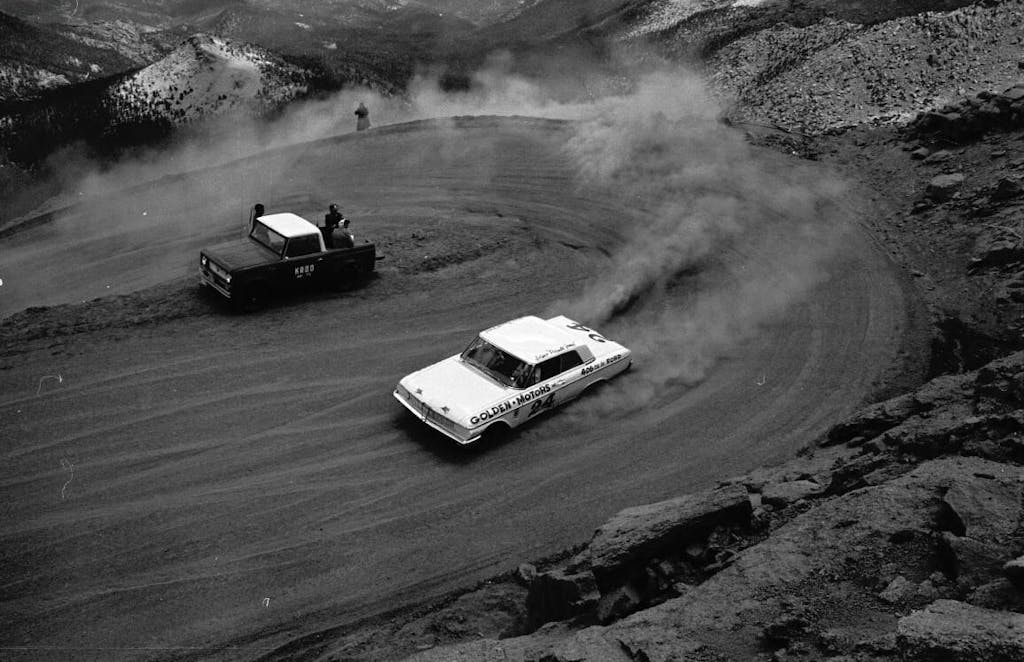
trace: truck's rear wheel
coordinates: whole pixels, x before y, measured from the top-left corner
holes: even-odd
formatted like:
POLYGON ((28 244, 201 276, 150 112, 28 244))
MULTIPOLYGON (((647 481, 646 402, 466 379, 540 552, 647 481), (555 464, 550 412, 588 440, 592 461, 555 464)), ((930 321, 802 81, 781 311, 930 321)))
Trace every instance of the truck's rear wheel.
POLYGON ((334 283, 334 290, 338 292, 351 291, 360 285, 362 281, 362 275, 358 268, 350 266, 346 266, 340 270, 334 283))

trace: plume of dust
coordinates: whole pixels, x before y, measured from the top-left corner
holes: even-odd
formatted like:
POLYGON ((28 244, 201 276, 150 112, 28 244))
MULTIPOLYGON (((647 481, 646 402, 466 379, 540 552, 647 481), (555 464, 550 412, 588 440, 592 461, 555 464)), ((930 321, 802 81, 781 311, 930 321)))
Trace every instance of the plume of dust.
POLYGON ((775 154, 755 154, 741 134, 718 121, 719 111, 696 76, 672 70, 653 73, 640 80, 633 94, 603 100, 592 119, 582 121, 568 147, 583 184, 615 190, 638 209, 625 231, 626 242, 612 255, 612 263, 575 299, 555 303, 547 312, 567 315, 619 339, 634 351, 635 368, 627 389, 612 385, 613 397, 592 399, 582 412, 643 406, 675 384, 691 385, 703 380, 716 362, 800 300, 826 276, 826 260, 835 252, 847 224, 834 202, 844 188, 839 181, 818 171, 809 173, 775 154))
POLYGON ((482 114, 569 118, 585 116, 589 111, 589 104, 577 101, 555 101, 556 92, 513 72, 514 63, 508 53, 496 53, 473 75, 470 90, 454 92, 442 90, 439 73, 422 72, 414 76, 405 95, 389 96, 365 87, 344 88, 327 98, 297 102, 272 119, 255 118, 236 113, 180 128, 171 144, 137 150, 113 163, 101 163, 89 157, 80 145, 63 149, 48 161, 63 193, 30 215, 42 213, 91 197, 96 197, 137 184, 176 174, 222 165, 272 150, 355 132, 354 111, 360 102, 369 106, 374 127, 417 120, 482 114))
MULTIPOLYGON (((578 102, 567 87, 542 86, 514 73, 511 57, 497 53, 475 76, 469 90, 455 93, 443 92, 438 74, 420 73, 402 97, 383 95, 366 88, 346 88, 326 99, 299 101, 272 118, 251 118, 238 113, 179 128, 164 145, 136 149, 113 162, 93 158, 83 146, 71 146, 49 160, 59 193, 14 223, 54 211, 52 219, 41 230, 22 233, 16 254, 6 255, 4 281, 10 280, 0 301, 0 316, 34 305, 48 305, 129 292, 183 275, 191 267, 196 249, 214 239, 220 240, 244 228, 254 202, 276 203, 265 195, 277 182, 288 182, 296 155, 301 156, 302 145, 356 131, 355 109, 361 101, 370 108, 373 126, 458 115, 519 115, 572 118, 588 112, 587 104, 578 102), (106 258, 111 252, 146 256, 126 273, 124 263, 106 258), (49 281, 77 283, 57 290, 45 284, 49 281), (48 265, 46 274, 39 273, 39 264, 48 265)), ((409 154, 411 168, 434 155, 409 154)), ((459 141, 450 139, 451 158, 458 158, 459 141)), ((328 191, 316 191, 312 194, 333 197, 328 191)), ((480 163, 481 172, 486 174, 488 163, 480 163)), ((445 129, 444 119, 436 126, 445 129)))

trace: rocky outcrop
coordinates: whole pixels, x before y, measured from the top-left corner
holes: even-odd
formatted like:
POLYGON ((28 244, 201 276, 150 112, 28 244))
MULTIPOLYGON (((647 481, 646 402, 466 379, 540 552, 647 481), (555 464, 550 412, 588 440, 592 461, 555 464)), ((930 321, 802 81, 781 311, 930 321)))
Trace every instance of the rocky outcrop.
POLYGON ((926 196, 934 200, 942 201, 951 199, 961 186, 965 180, 965 176, 961 173, 953 173, 936 176, 930 181, 926 190, 926 196))
POLYGON ((865 453, 893 452, 925 458, 960 452, 998 460, 1024 462, 1024 353, 1019 352, 971 373, 937 378, 915 392, 870 407, 830 430, 825 443, 865 446, 865 453))
POLYGON ((532 630, 547 622, 565 620, 581 614, 594 607, 597 603, 599 596, 594 575, 588 571, 569 573, 562 569, 556 569, 536 575, 529 584, 529 592, 527 598, 528 628, 532 630))
POLYGON ((1024 126, 1024 82, 1020 82, 998 94, 986 90, 973 97, 963 99, 956 103, 948 104, 936 110, 922 113, 909 124, 908 129, 913 134, 947 142, 961 143, 994 131, 1003 131, 1024 126))
POLYGON ((899 620, 897 628, 897 643, 902 660, 928 662, 1015 662, 1024 659, 1024 615, 984 609, 953 600, 940 600, 899 620))
POLYGON ((752 510, 747 490, 740 486, 735 485, 648 505, 624 509, 597 530, 588 548, 589 564, 601 587, 607 589, 623 584, 628 579, 625 572, 629 567, 703 539, 715 526, 733 524, 748 524, 752 510))

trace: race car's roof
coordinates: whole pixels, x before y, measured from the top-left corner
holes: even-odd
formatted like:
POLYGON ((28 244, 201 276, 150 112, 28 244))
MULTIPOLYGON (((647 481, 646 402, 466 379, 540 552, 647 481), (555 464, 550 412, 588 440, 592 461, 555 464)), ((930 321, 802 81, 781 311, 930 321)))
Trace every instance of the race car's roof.
POLYGON ((258 220, 279 234, 287 238, 306 235, 318 232, 320 231, 314 224, 295 214, 287 212, 261 216, 258 220))
POLYGON ((536 363, 554 354, 576 345, 576 340, 567 330, 534 316, 526 316, 497 325, 480 333, 481 337, 488 342, 528 363, 536 363))

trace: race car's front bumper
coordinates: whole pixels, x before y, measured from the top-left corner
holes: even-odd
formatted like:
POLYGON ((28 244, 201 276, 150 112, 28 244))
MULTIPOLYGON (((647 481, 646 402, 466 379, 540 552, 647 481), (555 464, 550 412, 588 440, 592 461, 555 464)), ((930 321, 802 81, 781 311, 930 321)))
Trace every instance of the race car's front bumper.
POLYGON ((441 414, 419 400, 405 389, 402 385, 398 385, 393 394, 396 399, 419 419, 429 426, 460 444, 465 445, 475 442, 481 437, 481 432, 467 429, 441 414))

